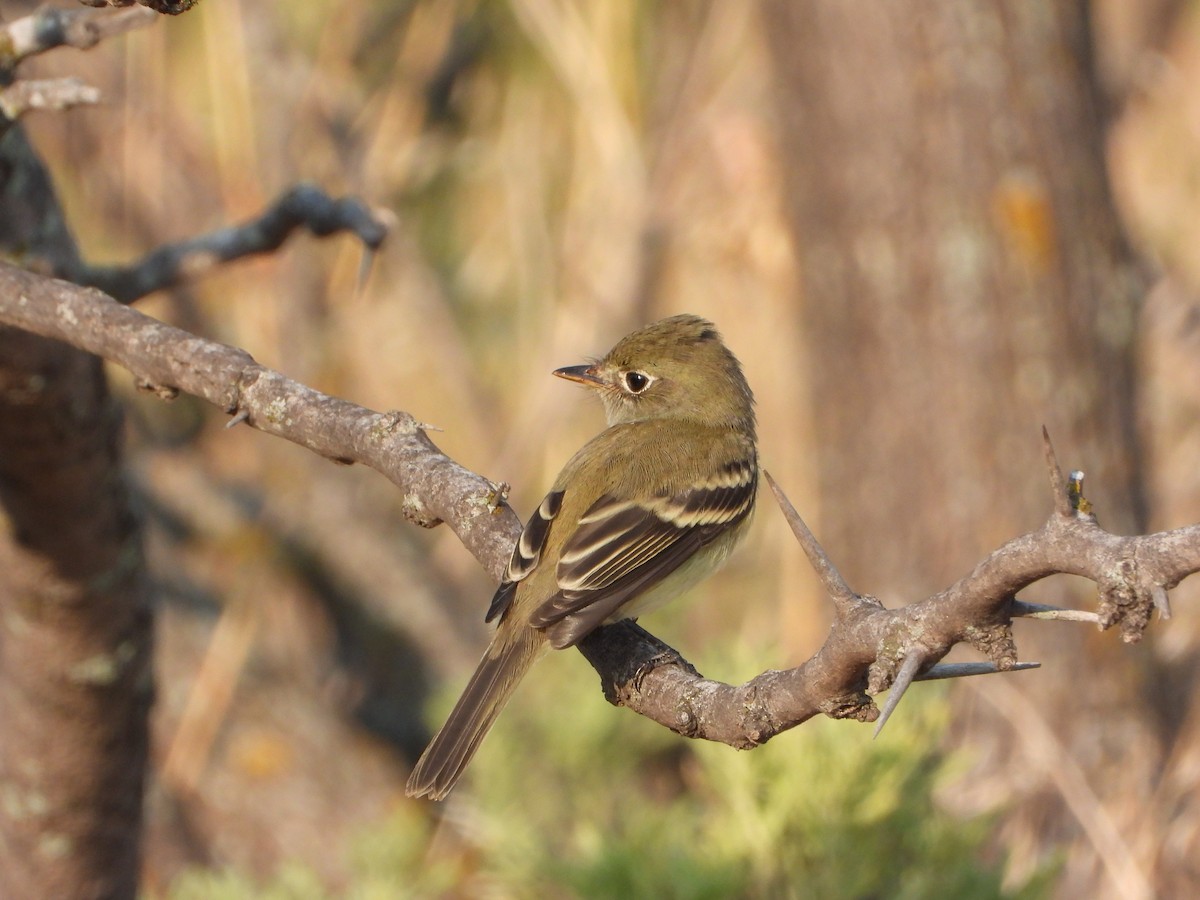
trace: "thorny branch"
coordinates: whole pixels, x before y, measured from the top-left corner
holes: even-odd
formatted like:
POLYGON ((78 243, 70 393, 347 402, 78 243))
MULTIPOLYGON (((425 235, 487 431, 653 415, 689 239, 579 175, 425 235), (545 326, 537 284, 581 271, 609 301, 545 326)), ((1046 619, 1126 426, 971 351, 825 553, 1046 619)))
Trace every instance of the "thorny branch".
MULTIPOLYGON (((1017 592, 1056 572, 1091 578, 1099 587, 1099 612, 1089 617, 1103 628, 1118 626, 1125 641, 1138 641, 1156 608, 1166 612, 1166 592, 1200 568, 1200 524, 1145 536, 1118 537, 1100 528, 1082 492, 1082 474, 1063 478, 1047 436, 1045 446, 1055 509, 1041 528, 1006 542, 956 583, 931 597, 898 609, 886 609, 874 598, 849 589, 768 474, 789 520, 835 600, 835 621, 825 642, 813 657, 791 670, 766 672, 736 687, 704 678, 679 654, 632 622, 600 628, 580 648, 599 673, 607 697, 681 734, 748 749, 819 714, 874 722, 880 715, 869 695, 909 681, 1019 668, 1010 620, 1018 616, 1074 618, 1078 613, 1018 601, 1017 592), (936 665, 956 643, 970 643, 989 663, 952 667, 936 665)), ((496 487, 443 455, 408 413, 377 413, 314 391, 260 365, 242 350, 215 343, 153 320, 97 292, 0 264, 0 321, 63 341, 123 365, 144 385, 167 397, 180 390, 203 398, 251 426, 302 445, 333 460, 362 463, 384 474, 404 492, 409 518, 426 527, 445 521, 492 576, 499 578, 519 531, 519 520, 506 505, 496 505, 496 487)))
POLYGON ((197 276, 231 260, 274 252, 296 229, 305 228, 318 238, 341 232, 350 232, 357 236, 370 252, 377 250, 387 234, 388 226, 383 216, 353 197, 331 198, 315 185, 299 184, 287 190, 259 216, 240 224, 219 229, 192 239, 160 247, 132 265, 110 267, 88 266, 71 275, 71 281, 98 288, 122 302, 131 302, 153 292, 197 276))

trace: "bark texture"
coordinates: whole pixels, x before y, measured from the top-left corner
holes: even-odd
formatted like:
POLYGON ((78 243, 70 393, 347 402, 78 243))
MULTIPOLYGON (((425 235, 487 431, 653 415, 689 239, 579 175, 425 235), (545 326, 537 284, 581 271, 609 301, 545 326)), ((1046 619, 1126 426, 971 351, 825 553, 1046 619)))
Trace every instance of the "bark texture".
MULTIPOLYGON (((120 467, 121 415, 110 396, 100 359, 64 344, 12 328, 0 328, 0 664, 0 896, 31 899, 135 897, 139 870, 143 788, 148 751, 148 716, 152 695, 150 665, 152 626, 139 525, 120 467)), ((0 136, 0 236, 4 252, 48 270, 68 268, 79 261, 47 175, 15 125, 0 136)))
MULTIPOLYGON (((1131 533, 1144 521, 1134 403, 1133 349, 1141 282, 1110 200, 1103 159, 1103 106, 1094 73, 1088 4, 1075 0, 966 5, 945 0, 873 7, 869 16, 853 3, 771 1, 763 8, 778 84, 778 107, 788 167, 790 215, 798 248, 816 415, 820 501, 817 532, 856 590, 880 590, 889 602, 904 601, 951 577, 982 550, 1042 519, 1047 505, 1036 478, 1038 427, 1046 424, 1059 447, 1070 447, 1069 467, 1084 469, 1099 521, 1116 533, 1131 533)), ((1088 772, 1102 815, 1149 790, 1163 753, 1155 719, 1152 666, 1139 666, 1073 634, 1063 640, 1027 643, 1023 656, 1053 655, 1058 674, 1023 678, 1063 746, 1088 772), (1076 666, 1096 673, 1083 684, 1060 677, 1076 666)), ((1153 862, 1108 853, 1081 838, 1068 859, 1065 891, 1148 897, 1153 862)), ((1001 832, 1005 843, 1036 847, 1080 827, 1052 786, 996 785, 997 794, 1028 797, 1001 832)), ((975 716, 970 741, 994 755, 993 771, 1020 771, 1021 737, 1009 724, 975 716)), ((1139 827, 1127 822, 1113 828, 1119 846, 1139 827)))
POLYGON ((790 209, 801 259, 803 302, 820 438, 821 536, 853 585, 924 589, 944 580, 985 547, 1041 519, 1047 501, 1030 469, 1038 465, 1041 424, 1085 467, 1103 522, 1119 531, 1134 529, 1142 518, 1133 430, 1131 362, 1136 290, 1133 265, 1109 201, 1103 165, 1099 103, 1092 83, 1085 3, 960 4, 942 1, 875 9, 868 17, 850 4, 819 2, 767 4, 767 26, 778 71, 781 119, 790 165, 790 209))

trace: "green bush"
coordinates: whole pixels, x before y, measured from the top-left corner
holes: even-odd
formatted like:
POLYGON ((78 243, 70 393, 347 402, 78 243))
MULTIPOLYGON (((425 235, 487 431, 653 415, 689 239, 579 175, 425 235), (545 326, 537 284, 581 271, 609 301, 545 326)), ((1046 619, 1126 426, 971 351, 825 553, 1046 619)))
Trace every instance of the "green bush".
MULTIPOLYGON (((983 818, 965 821, 940 810, 932 798, 954 762, 939 750, 948 707, 940 690, 921 685, 905 701, 881 738, 873 741, 869 727, 827 720, 813 721, 751 752, 679 738, 645 720, 602 703, 591 671, 571 653, 544 661, 503 717, 451 801, 433 810, 443 821, 430 820, 416 803, 404 803, 390 820, 356 841, 351 862, 355 883, 344 895, 363 900, 398 896, 607 897, 720 898, 1033 898, 1048 895, 1049 871, 1030 883, 1006 890, 1002 883, 1003 859, 989 850, 990 820, 983 818)), ((173 900, 197 897, 317 897, 316 887, 289 868, 274 882, 251 891, 247 881, 215 879, 211 893, 195 893, 194 874, 177 884, 173 900)))

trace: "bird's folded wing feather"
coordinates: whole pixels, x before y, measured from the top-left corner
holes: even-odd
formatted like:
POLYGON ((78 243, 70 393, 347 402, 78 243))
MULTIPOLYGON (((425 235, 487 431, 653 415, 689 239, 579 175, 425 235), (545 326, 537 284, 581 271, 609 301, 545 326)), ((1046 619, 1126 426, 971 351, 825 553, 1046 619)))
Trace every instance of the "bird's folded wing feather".
POLYGON ((615 613, 627 600, 652 588, 682 565, 696 551, 742 521, 752 509, 757 482, 757 467, 754 459, 729 464, 704 483, 673 495, 634 500, 602 496, 584 513, 557 561, 558 591, 532 613, 530 625, 547 629, 570 618, 569 627, 555 629, 551 642, 557 647, 572 645, 615 613))
POLYGON ((564 491, 551 491, 543 500, 522 531, 502 581, 493 597, 484 621, 489 622, 498 617, 502 620, 515 597, 516 585, 530 574, 539 562, 549 533, 550 524, 561 510, 564 491))

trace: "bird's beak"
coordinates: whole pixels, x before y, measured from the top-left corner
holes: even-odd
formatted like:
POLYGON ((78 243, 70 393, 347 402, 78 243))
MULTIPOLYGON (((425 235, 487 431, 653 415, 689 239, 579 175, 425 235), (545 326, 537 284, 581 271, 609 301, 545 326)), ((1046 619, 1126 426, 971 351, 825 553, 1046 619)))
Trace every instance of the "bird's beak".
POLYGON ((595 365, 576 365, 557 369, 552 372, 555 376, 594 388, 602 386, 605 382, 598 376, 595 365))

